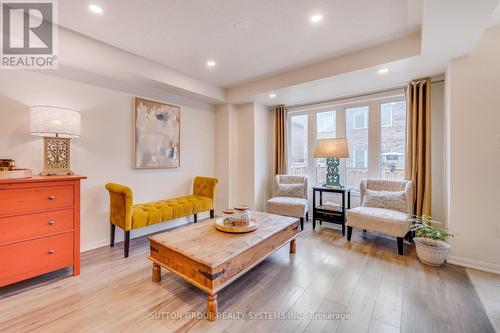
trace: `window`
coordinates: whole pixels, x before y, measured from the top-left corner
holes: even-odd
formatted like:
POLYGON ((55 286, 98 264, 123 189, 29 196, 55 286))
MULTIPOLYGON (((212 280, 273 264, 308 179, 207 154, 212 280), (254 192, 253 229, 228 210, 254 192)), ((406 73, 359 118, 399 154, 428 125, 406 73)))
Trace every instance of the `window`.
POLYGON ((306 113, 302 115, 292 116, 290 123, 291 127, 290 132, 290 164, 289 173, 299 175, 307 175, 307 121, 308 117, 306 113))
MULTIPOLYGON (((325 111, 316 113, 316 139, 332 138, 336 137, 336 111, 325 111)), ((321 183, 325 182, 326 178, 326 173, 327 167, 325 157, 320 159, 316 159, 316 182, 321 183)))
POLYGON ((342 184, 353 189, 355 194, 362 178, 400 179, 404 177, 405 160, 406 118, 406 105, 403 89, 346 99, 324 103, 294 110, 292 106, 288 111, 288 147, 289 173, 308 175, 310 187, 324 182, 326 177, 326 159, 313 159, 313 148, 317 139, 335 137, 347 137, 350 158, 340 160, 340 175, 342 184))
MULTIPOLYGON (((382 104, 381 113, 381 126, 384 127, 391 127, 392 125, 392 108, 384 107, 383 106, 388 104, 382 104)), ((394 103, 389 103, 392 104, 394 103)))
POLYGON ((363 107, 350 108, 346 108, 345 112, 346 126, 346 136, 350 153, 350 157, 346 162, 346 172, 345 183, 347 187, 358 187, 361 179, 368 177, 368 154, 369 150, 368 133, 368 129, 366 125, 364 128, 356 126, 361 125, 358 121, 361 119, 367 120, 369 110, 369 106, 361 106, 363 107))
POLYGON ((380 148, 381 154, 380 177, 386 179, 404 179, 406 144, 406 101, 396 101, 398 102, 382 103, 380 108, 381 114, 381 128, 380 139, 381 137, 380 148), (384 114, 391 114, 391 126, 384 126, 384 114))
POLYGON ((368 109, 363 108, 365 107, 362 107, 358 108, 350 109, 352 113, 353 121, 353 128, 356 129, 366 129, 368 126, 368 109))
POLYGON ((362 148, 356 147, 354 151, 354 167, 357 168, 368 168, 368 152, 367 150, 362 148))

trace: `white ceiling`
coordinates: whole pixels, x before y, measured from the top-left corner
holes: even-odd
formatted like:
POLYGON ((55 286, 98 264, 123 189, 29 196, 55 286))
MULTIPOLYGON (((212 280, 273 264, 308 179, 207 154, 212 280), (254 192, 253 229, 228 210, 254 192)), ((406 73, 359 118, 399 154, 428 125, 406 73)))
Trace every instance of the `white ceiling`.
POLYGON ((422 0, 195 0, 96 0, 91 2, 103 7, 104 12, 101 16, 88 11, 89 0, 59 0, 59 20, 61 25, 85 35, 151 60, 194 77, 220 86, 231 87, 241 83, 292 69, 400 37, 420 29, 422 18, 422 0), (318 25, 310 25, 309 16, 320 12, 324 18, 318 25), (210 71, 204 64, 209 57, 217 62, 216 68, 210 71))

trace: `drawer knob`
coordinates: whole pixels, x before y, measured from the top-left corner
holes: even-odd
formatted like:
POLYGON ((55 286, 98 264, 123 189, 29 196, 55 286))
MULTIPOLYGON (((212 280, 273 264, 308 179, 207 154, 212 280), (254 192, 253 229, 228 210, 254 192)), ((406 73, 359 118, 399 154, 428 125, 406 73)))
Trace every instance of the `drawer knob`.
POLYGON ((48 254, 54 254, 55 252, 55 250, 53 249, 49 249, 48 252, 48 254))
POLYGON ((50 200, 54 200, 55 198, 55 196, 53 195, 49 195, 48 198, 50 200))
POLYGON ((53 220, 49 220, 51 221, 48 221, 49 226, 50 225, 53 225, 57 222, 53 220))

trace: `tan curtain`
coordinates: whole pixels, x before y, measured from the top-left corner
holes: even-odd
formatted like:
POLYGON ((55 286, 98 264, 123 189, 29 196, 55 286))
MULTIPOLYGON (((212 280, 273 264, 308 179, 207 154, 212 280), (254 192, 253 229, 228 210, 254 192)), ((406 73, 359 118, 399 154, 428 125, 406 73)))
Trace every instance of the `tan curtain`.
POLYGON ((431 84, 430 79, 424 79, 409 83, 406 93, 407 103, 407 138, 406 143, 407 149, 405 171, 406 179, 413 181, 415 197, 414 198, 414 213, 417 215, 431 215, 431 113, 430 106, 431 92, 430 94, 431 84))
POLYGON ((284 105, 280 105, 275 107, 275 158, 275 174, 286 174, 287 172, 286 131, 287 114, 286 109, 284 105))

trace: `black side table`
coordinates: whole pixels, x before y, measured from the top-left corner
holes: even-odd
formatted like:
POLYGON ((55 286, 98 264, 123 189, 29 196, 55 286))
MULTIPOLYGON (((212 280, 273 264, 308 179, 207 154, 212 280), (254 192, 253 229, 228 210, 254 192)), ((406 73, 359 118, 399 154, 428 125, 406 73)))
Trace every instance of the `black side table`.
POLYGON ((313 231, 316 225, 316 220, 332 223, 341 224, 342 226, 342 235, 345 236, 345 231, 346 213, 349 208, 350 210, 351 193, 351 189, 347 188, 333 188, 321 186, 312 186, 313 194, 313 231), (339 210, 335 210, 327 209, 323 206, 323 192, 337 193, 342 194, 342 204, 339 210), (317 205, 316 198, 316 192, 319 192, 319 205, 317 205), (347 208, 346 205, 346 195, 347 197, 347 208))

